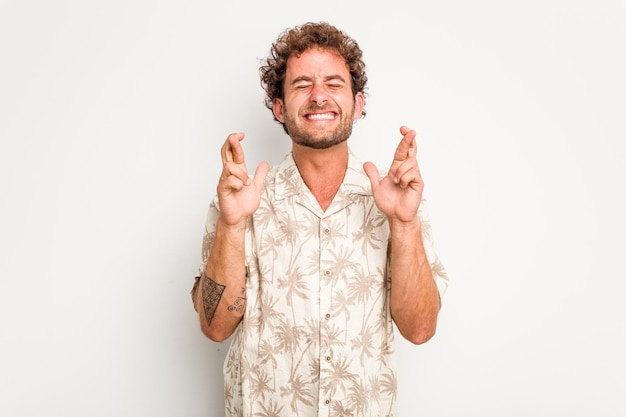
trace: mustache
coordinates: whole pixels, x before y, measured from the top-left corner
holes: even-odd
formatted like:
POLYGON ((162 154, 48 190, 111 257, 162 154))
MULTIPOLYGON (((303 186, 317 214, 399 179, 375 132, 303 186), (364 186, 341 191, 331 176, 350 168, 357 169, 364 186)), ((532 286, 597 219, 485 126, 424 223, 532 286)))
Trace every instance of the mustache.
POLYGON ((318 112, 327 112, 329 111, 341 114, 341 113, 340 109, 338 109, 331 105, 324 105, 320 106, 314 105, 312 105, 305 108, 301 111, 301 114, 313 113, 318 112))

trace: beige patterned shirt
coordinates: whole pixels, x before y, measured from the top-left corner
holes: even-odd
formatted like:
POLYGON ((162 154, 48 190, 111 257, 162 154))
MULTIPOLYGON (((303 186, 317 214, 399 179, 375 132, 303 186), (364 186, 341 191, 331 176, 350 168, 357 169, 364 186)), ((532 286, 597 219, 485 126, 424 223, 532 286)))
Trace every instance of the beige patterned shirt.
MULTIPOLYGON (((394 354, 394 328, 389 307, 390 280, 389 261, 389 229, 386 216, 377 209, 372 196, 370 183, 359 161, 350 153, 349 164, 343 183, 325 213, 304 183, 290 154, 268 174, 260 206, 249 220, 246 235, 246 260, 248 271, 246 290, 247 305, 244 317, 234 333, 224 365, 224 388, 226 415, 230 417, 396 416, 396 374, 394 354)), ((419 213, 422 219, 424 245, 441 296, 447 287, 447 275, 432 248, 431 230, 422 204, 419 213)), ((203 269, 213 242, 218 207, 216 198, 211 204, 207 218, 203 250, 203 269)))

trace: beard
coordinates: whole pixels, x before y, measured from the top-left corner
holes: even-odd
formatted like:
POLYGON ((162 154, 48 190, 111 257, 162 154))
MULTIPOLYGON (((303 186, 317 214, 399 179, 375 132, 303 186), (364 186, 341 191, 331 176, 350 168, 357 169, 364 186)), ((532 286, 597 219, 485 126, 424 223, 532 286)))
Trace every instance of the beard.
MULTIPOLYGON (((314 132, 308 132, 297 124, 297 118, 293 118, 289 114, 285 113, 285 128, 293 142, 299 145, 315 149, 327 149, 346 141, 352 133, 354 107, 353 105, 348 114, 344 114, 341 109, 333 110, 338 112, 340 123, 334 130, 328 131, 320 129, 314 132)), ((305 114, 312 111, 323 111, 328 109, 317 107, 306 109, 300 113, 305 114)))

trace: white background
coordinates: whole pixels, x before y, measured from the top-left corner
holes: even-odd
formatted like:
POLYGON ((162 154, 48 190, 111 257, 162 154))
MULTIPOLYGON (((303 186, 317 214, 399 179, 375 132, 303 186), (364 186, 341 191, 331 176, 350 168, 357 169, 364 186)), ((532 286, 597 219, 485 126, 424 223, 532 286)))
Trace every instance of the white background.
POLYGON ((419 156, 438 251, 451 278, 436 337, 423 346, 399 345, 401 415, 407 417, 626 416, 624 213, 626 82, 626 6, 624 1, 428 1, 405 2, 181 1, 135 0, 83 1, 3 0, 0 4, 0 416, 213 417, 223 415, 221 365, 228 343, 216 344, 201 336, 188 293, 198 266, 204 217, 220 171, 219 147, 229 132, 244 131, 249 170, 262 160, 277 164, 289 147, 289 141, 262 104, 263 94, 258 81, 258 64, 279 32, 308 20, 327 20, 354 36, 364 50, 370 78, 366 118, 357 123, 350 146, 359 154, 386 169, 399 138, 398 127, 404 123, 418 130, 419 156))

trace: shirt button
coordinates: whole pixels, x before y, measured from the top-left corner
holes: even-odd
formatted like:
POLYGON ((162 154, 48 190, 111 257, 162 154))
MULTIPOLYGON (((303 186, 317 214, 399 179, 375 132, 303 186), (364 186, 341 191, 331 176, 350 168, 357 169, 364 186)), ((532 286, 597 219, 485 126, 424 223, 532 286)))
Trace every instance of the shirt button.
POLYGON ((325 230, 324 228, 324 233, 327 234, 329 234, 330 231, 327 227, 325 230))
POLYGON ((325 403, 327 406, 330 402, 330 400, 326 399, 325 402, 325 403))
POLYGON ((329 275, 332 273, 328 270, 327 269, 324 273, 326 274, 324 275, 329 275))
POLYGON ((328 355, 325 359, 328 361, 332 360, 331 359, 330 355, 329 357, 328 355))
POLYGON ((330 314, 326 314, 325 317, 327 320, 330 319, 331 315, 330 314))

